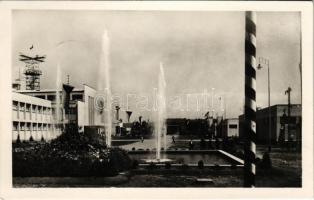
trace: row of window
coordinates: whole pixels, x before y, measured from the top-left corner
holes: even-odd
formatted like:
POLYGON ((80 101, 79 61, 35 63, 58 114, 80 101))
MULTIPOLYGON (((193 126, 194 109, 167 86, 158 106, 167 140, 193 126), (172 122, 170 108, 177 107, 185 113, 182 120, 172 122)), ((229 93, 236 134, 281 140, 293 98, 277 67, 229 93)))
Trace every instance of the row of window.
POLYGON ((32 110, 32 113, 47 114, 51 114, 51 110, 53 110, 49 107, 34 105, 29 104, 20 102, 19 104, 17 101, 13 101, 12 107, 13 107, 12 109, 16 111, 18 110, 22 112, 27 111, 25 112, 30 112, 32 110), (32 106, 32 109, 31 108, 32 106))
MULTIPOLYGON (((48 100, 52 101, 56 101, 56 95, 34 95, 34 97, 35 97, 48 100)), ((70 101, 71 100, 76 100, 83 101, 83 95, 81 94, 72 94, 71 97, 70 101)), ((62 98, 62 95, 60 95, 59 99, 61 102, 62 98)))
POLYGON ((35 130, 33 131, 40 130, 49 130, 53 127, 52 126, 51 124, 33 123, 17 122, 13 122, 13 131, 18 131, 18 130, 22 131, 26 131, 35 130))

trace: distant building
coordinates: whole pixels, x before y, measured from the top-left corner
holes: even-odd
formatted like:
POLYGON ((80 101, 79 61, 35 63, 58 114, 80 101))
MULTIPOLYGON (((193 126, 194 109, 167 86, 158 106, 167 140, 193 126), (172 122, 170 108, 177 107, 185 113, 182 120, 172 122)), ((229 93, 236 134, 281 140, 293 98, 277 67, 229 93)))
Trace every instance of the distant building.
POLYGON ((166 120, 167 134, 182 134, 186 129, 186 127, 187 119, 181 118, 167 118, 166 120))
POLYGON ((230 118, 232 119, 224 119, 222 122, 222 137, 239 137, 239 119, 235 118, 230 118))
MULTIPOLYGON (((291 118, 287 121, 288 111, 288 104, 280 104, 278 105, 274 105, 270 107, 271 119, 271 142, 274 143, 279 142, 281 136, 283 141, 288 141, 289 139, 293 141, 301 141, 302 114, 301 105, 299 104, 291 104, 290 108, 291 112, 291 118), (290 124, 288 125, 289 120, 290 124)), ((268 107, 261 109, 257 110, 256 115, 256 126, 257 142, 262 143, 267 143, 269 140, 269 112, 268 107)), ((239 115, 239 122, 240 138, 243 139, 244 137, 243 122, 244 124, 244 115, 239 115)))

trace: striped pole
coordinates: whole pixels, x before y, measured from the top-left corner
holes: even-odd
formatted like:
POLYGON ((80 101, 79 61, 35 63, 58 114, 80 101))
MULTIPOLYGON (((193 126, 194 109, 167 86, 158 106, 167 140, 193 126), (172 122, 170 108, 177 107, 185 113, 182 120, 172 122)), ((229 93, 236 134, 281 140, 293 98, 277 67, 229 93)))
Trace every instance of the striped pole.
POLYGON ((244 153, 244 187, 254 187, 255 183, 255 159, 256 147, 255 143, 256 137, 256 78, 256 13, 251 11, 246 11, 245 16, 245 109, 244 113, 245 117, 245 128, 244 132, 245 136, 244 153))

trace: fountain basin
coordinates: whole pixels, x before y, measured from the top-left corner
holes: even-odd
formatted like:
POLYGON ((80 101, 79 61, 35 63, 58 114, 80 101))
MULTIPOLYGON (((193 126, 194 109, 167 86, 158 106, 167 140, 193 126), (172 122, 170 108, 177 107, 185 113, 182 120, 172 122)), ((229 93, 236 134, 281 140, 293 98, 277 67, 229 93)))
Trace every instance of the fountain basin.
POLYGON ((154 163, 163 164, 169 162, 175 164, 181 165, 186 164, 192 166, 197 166, 199 161, 203 161, 204 166, 218 166, 216 165, 225 166, 243 166, 244 162, 240 159, 224 151, 220 150, 169 150, 160 152, 161 156, 160 160, 165 159, 169 159, 168 161, 164 160, 164 162, 159 162, 156 158, 156 151, 138 150, 128 152, 129 156, 132 160, 137 160, 139 163, 144 165, 150 163, 154 163))
POLYGON ((142 159, 141 162, 142 164, 142 162, 147 163, 154 163, 156 164, 159 163, 157 164, 162 163, 175 163, 175 160, 164 158, 162 159, 142 159))

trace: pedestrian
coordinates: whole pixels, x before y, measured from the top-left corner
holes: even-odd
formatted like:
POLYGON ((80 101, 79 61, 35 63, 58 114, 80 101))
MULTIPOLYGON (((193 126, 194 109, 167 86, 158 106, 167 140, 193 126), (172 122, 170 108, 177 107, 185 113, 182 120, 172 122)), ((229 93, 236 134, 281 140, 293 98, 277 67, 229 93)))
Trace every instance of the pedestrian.
POLYGON ((142 137, 141 135, 141 141, 143 144, 144 139, 143 135, 142 137))
POLYGON ((189 149, 192 150, 193 148, 193 144, 192 140, 190 140, 189 145, 189 149))
POLYGON ((176 137, 172 136, 172 143, 175 143, 175 138, 176 137))

